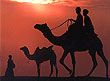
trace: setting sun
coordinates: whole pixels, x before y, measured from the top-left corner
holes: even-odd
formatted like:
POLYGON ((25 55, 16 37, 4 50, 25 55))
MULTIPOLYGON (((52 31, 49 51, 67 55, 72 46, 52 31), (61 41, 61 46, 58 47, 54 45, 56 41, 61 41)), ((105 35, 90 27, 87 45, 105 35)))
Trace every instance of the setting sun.
POLYGON ((24 2, 36 3, 45 4, 49 4, 54 2, 58 2, 58 0, 11 0, 11 1, 24 2))

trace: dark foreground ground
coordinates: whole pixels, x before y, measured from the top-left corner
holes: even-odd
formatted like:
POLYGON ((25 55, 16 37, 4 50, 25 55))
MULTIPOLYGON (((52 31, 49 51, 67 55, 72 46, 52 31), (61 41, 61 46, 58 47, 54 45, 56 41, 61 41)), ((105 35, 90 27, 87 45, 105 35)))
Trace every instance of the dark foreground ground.
MULTIPOLYGON (((51 77, 52 78, 46 77, 40 77, 42 78, 28 76, 24 77, 26 76, 19 77, 21 76, 17 77, 15 77, 14 80, 11 80, 12 81, 110 81, 110 79, 99 77, 77 77, 73 78, 67 77, 57 77, 59 78, 51 77)), ((0 81, 11 81, 9 79, 8 79, 4 77, 0 77, 0 81)))

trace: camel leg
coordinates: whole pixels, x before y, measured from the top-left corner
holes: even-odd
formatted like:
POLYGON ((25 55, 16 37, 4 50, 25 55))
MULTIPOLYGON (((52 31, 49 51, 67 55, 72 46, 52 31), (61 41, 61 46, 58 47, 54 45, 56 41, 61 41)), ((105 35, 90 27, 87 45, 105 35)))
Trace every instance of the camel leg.
POLYGON ((71 57, 72 59, 73 71, 71 77, 74 77, 75 73, 75 65, 76 63, 74 53, 70 52, 71 57))
POLYGON ((56 70, 56 78, 58 75, 58 71, 57 64, 54 64, 54 66, 56 70))
POLYGON ((99 49, 101 50, 97 50, 98 55, 100 56, 105 64, 106 68, 106 76, 108 79, 108 62, 105 56, 104 57, 103 49, 99 49))
POLYGON ((90 76, 92 72, 93 72, 97 65, 96 56, 96 51, 92 51, 94 50, 90 51, 89 52, 93 62, 93 66, 91 71, 90 72, 87 76, 90 76))
POLYGON ((37 65, 38 77, 40 77, 40 64, 38 62, 37 65))
POLYGON ((64 60, 68 53, 68 51, 64 51, 63 55, 60 60, 60 63, 64 66, 67 71, 69 71, 70 74, 72 71, 73 70, 71 70, 64 64, 64 60))
POLYGON ((49 64, 51 65, 51 71, 49 76, 50 78, 53 72, 53 64, 49 64))

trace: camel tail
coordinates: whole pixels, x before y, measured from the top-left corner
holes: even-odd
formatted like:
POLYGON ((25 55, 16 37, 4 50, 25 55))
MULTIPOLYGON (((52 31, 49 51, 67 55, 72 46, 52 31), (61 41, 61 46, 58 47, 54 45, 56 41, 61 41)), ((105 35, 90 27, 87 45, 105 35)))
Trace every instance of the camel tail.
POLYGON ((101 40, 97 37, 97 42, 98 48, 103 48, 103 44, 101 40))

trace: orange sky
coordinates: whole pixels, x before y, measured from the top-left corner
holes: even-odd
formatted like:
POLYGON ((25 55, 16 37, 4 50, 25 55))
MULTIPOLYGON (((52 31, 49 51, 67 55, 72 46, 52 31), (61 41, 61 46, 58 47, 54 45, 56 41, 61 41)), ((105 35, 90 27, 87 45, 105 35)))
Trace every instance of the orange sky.
MULTIPOLYGON (((58 3, 52 4, 48 4, 42 5, 42 4, 22 3, 6 1, 2 1, 1 6, 1 49, 0 53, 1 65, 1 71, 0 75, 2 75, 3 76, 6 69, 8 57, 9 53, 13 55, 13 59, 16 65, 16 68, 14 69, 15 73, 15 76, 36 76, 37 74, 36 66, 34 61, 30 61, 30 63, 26 63, 29 61, 19 49, 20 47, 25 45, 29 47, 30 52, 33 53, 37 46, 38 48, 38 45, 41 49, 43 46, 47 47, 51 45, 53 45, 46 39, 45 39, 41 32, 38 31, 34 29, 34 25, 38 23, 44 23, 46 22, 50 28, 53 28, 57 26, 66 20, 70 18, 76 18, 76 15, 74 10, 76 6, 72 7, 68 6, 69 4, 66 3, 65 0, 63 1, 63 0, 61 1, 65 2, 64 7, 59 1, 59 5, 58 3), (28 67, 25 69, 23 68, 28 67)), ((110 52, 109 48, 110 42, 110 25, 109 21, 110 17, 110 10, 108 6, 108 9, 98 6, 95 7, 86 5, 83 0, 84 6, 81 2, 82 6, 82 9, 87 8, 90 10, 90 14, 89 14, 94 24, 95 28, 95 30, 98 34, 102 41, 104 45, 104 51, 105 55, 110 62, 110 52)), ((86 52, 79 52, 81 53, 76 52, 75 57, 76 55, 76 63, 77 61, 76 68, 76 76, 86 75, 91 69, 92 65, 92 62, 90 57, 88 53, 86 52)), ((59 71, 59 76, 69 76, 68 72, 67 72, 61 64, 59 64, 59 59, 61 58, 63 51, 62 47, 54 46, 54 50, 57 56, 57 59, 59 71)), ((97 56, 98 65, 92 75, 95 76, 105 76, 105 69, 104 64, 100 58, 101 57, 97 56)), ((46 63, 41 64, 41 76, 48 76, 50 71, 50 70, 49 62, 44 62, 46 63), (45 70, 44 68, 45 66, 45 70)), ((62 35, 67 29, 66 24, 65 26, 58 29, 51 31, 55 34, 53 35, 62 35)), ((70 56, 69 54, 65 60, 65 63, 71 68, 72 66, 70 56)), ((88 1, 90 0, 87 0, 89 4, 94 5, 88 1)), ((109 77, 110 75, 110 70, 109 72, 109 77)), ((110 65, 109 63, 109 67, 110 69, 110 65)), ((55 72, 54 75, 55 77, 55 72)))

